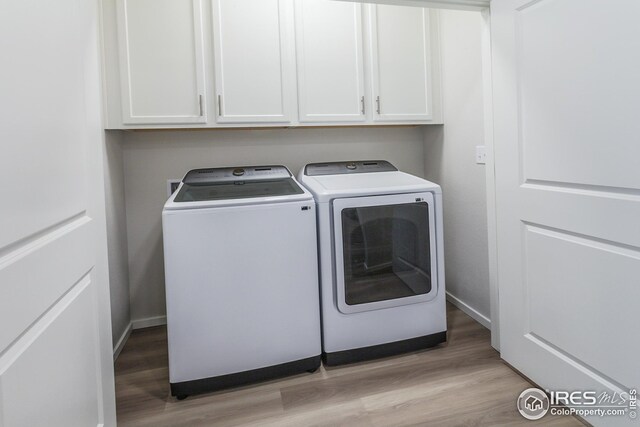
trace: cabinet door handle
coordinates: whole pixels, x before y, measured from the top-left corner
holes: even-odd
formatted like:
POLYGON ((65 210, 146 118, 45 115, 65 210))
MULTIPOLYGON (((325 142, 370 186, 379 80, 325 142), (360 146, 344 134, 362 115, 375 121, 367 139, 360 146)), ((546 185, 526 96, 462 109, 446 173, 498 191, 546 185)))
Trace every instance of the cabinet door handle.
POLYGON ((361 114, 364 115, 365 113, 365 98, 366 97, 362 96, 360 101, 361 103, 361 114))
POLYGON ((376 111, 378 115, 379 115, 381 111, 380 106, 380 96, 377 96, 376 99, 376 107, 377 105, 376 111))
POLYGON ((203 96, 201 95, 198 96, 199 110, 199 114, 201 117, 204 116, 203 101, 203 96))
POLYGON ((217 99, 218 103, 218 116, 222 116, 222 95, 218 95, 217 99))

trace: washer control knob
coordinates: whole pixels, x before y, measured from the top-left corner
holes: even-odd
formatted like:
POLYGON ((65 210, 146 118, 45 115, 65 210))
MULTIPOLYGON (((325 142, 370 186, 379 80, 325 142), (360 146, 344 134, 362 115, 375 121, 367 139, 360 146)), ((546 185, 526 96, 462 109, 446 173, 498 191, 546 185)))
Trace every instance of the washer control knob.
POLYGON ((236 168, 238 169, 234 169, 232 173, 233 173, 234 176, 241 176, 245 174, 245 170, 241 168, 236 168))
POLYGON ((352 170, 356 169, 357 167, 355 162, 349 162, 351 163, 347 163, 346 166, 347 169, 352 170))

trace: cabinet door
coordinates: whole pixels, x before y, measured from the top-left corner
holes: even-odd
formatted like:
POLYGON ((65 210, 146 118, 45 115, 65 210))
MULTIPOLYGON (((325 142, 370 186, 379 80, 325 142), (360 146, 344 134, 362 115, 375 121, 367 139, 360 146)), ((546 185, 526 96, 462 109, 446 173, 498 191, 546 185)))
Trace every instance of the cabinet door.
POLYGON ((372 84, 374 116, 374 121, 423 121, 431 119, 430 36, 429 9, 400 6, 376 5, 371 7, 370 23, 371 43, 372 84))
POLYGON ((118 26, 120 50, 122 107, 123 124, 206 123, 206 118, 204 108, 206 104, 204 78, 201 0, 118 0, 118 26))
POLYGON ((363 67, 362 28, 362 10, 360 4, 322 0, 298 0, 295 4, 299 120, 303 122, 350 121, 365 121, 365 101, 363 67))
POLYGON ((213 23, 215 78, 217 102, 217 122, 224 123, 287 122, 291 121, 293 88, 295 88, 295 65, 293 55, 293 28, 291 4, 286 0, 213 0, 213 23))

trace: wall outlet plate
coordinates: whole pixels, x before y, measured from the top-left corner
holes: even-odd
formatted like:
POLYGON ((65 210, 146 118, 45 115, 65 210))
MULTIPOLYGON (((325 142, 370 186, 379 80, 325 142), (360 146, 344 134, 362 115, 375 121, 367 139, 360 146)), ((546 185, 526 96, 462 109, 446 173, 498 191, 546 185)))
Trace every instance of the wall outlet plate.
POLYGON ((475 152, 476 159, 476 163, 479 164, 486 164, 486 147, 483 145, 479 146, 476 146, 476 154, 475 152))
POLYGON ((178 179, 168 179, 167 182, 167 197, 171 197, 171 196, 177 189, 182 180, 178 179))

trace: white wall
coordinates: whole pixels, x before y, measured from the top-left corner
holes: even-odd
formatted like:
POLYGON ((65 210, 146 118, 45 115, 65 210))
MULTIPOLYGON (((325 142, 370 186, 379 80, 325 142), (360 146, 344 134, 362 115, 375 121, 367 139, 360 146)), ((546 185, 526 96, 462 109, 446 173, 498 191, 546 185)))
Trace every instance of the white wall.
POLYGON ((479 12, 451 11, 441 11, 441 23, 444 126, 425 127, 425 177, 442 185, 444 204, 446 284, 451 299, 487 326, 490 315, 490 300, 485 179, 485 166, 475 164, 475 146, 484 144, 482 80, 481 41, 482 19, 479 12))
POLYGON ((130 313, 129 271, 128 260, 124 175, 124 159, 122 147, 123 132, 105 131, 104 160, 106 212, 110 287, 112 329, 114 349, 119 350, 119 345, 124 343, 122 339, 127 334, 131 320, 130 313))
POLYGON ((349 159, 386 159, 406 172, 424 176, 424 135, 421 127, 377 128, 340 128, 306 129, 180 131, 159 131, 125 132, 123 141, 131 304, 131 315, 135 327, 149 326, 163 321, 165 312, 163 260, 161 225, 161 211, 166 198, 166 179, 180 178, 191 168, 260 164, 286 164, 295 175, 305 163, 349 159))

